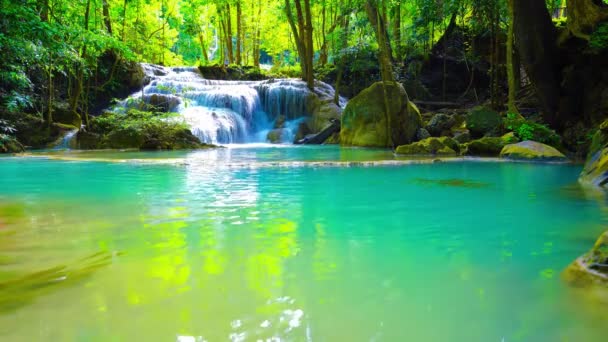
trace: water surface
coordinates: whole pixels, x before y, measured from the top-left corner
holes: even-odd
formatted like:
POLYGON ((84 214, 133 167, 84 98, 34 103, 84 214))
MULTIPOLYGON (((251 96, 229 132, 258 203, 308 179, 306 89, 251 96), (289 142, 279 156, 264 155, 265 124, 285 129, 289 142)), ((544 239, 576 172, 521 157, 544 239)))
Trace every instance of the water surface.
POLYGON ((52 156, 70 160, 31 158, 0 158, 0 292, 0 341, 123 341, 158 340, 255 341, 259 340, 314 341, 603 341, 607 333, 605 304, 589 301, 584 294, 561 283, 560 273, 566 265, 589 248, 608 221, 601 203, 585 195, 576 184, 580 166, 464 161, 403 165, 332 167, 312 162, 393 160, 392 154, 383 150, 345 149, 334 147, 232 147, 227 149, 191 152, 52 152, 52 156))

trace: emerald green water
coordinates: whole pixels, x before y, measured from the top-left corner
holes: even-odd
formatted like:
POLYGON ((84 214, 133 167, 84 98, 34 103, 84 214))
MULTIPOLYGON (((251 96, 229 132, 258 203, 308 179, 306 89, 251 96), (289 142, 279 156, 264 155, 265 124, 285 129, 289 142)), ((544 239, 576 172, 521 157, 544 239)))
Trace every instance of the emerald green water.
POLYGON ((261 146, 207 151, 150 153, 122 152, 53 153, 52 159, 33 157, 0 158, 0 341, 15 341, 405 341, 606 341, 608 305, 564 284, 559 274, 573 259, 589 249, 608 221, 602 203, 587 195, 575 184, 581 166, 465 161, 404 165, 360 166, 358 162, 346 168, 343 162, 393 160, 393 155, 386 151, 327 147, 272 148, 261 146))

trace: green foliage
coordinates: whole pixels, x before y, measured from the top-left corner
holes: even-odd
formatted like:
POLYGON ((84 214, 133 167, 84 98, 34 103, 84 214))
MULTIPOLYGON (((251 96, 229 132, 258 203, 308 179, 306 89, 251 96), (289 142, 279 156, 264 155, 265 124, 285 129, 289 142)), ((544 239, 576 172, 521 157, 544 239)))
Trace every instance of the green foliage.
POLYGON ((191 133, 187 124, 171 113, 151 112, 132 109, 123 114, 108 112, 91 120, 89 131, 78 136, 82 148, 128 148, 151 149, 174 149, 197 148, 203 146, 197 138, 191 133))
POLYGON ((608 22, 604 22, 606 23, 601 23, 591 35, 590 39, 589 44, 590 49, 594 52, 599 52, 608 49, 608 22))
POLYGON ((523 141, 527 140, 531 140, 549 145, 555 147, 561 147, 561 137, 553 130, 543 124, 527 120, 520 115, 515 113, 508 113, 506 118, 504 121, 505 128, 514 132, 519 139, 523 141))

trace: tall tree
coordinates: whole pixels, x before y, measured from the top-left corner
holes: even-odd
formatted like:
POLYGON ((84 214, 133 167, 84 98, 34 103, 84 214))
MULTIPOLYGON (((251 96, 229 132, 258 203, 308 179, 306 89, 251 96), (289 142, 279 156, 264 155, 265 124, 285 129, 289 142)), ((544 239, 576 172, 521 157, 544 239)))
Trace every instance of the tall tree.
POLYGON ((554 127, 558 124, 557 119, 559 96, 560 91, 559 86, 560 82, 559 71, 559 54, 556 44, 557 34, 544 0, 513 0, 513 22, 516 44, 524 67, 537 93, 545 121, 554 127))

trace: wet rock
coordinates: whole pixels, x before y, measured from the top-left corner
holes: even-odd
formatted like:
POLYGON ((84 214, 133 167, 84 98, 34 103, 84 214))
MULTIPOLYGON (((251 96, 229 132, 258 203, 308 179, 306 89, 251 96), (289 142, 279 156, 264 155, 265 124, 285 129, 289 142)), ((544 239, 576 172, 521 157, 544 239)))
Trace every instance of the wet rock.
POLYGON ((431 135, 435 137, 445 135, 449 135, 451 129, 457 121, 451 116, 446 114, 440 113, 434 115, 429 122, 425 128, 431 135))
POLYGON ((470 156, 474 156, 495 157, 499 155, 506 143, 504 140, 498 137, 485 137, 480 139, 474 140, 466 144, 466 149, 465 154, 470 156))
POLYGON ((403 155, 456 155, 460 152, 459 144, 454 139, 447 137, 431 137, 411 144, 398 146, 395 153, 403 155))
POLYGON ((564 280, 574 286, 581 287, 586 287, 594 285, 608 286, 608 230, 600 236, 591 250, 582 256, 578 258, 571 264, 567 267, 563 274, 564 280))
POLYGON ((284 128, 286 120, 285 116, 284 115, 280 115, 275 119, 274 126, 275 129, 280 128, 284 128))
POLYGON ((467 114, 466 121, 466 125, 469 130, 472 137, 475 138, 480 138, 487 135, 497 135, 500 131, 502 124, 502 118, 499 113, 486 107, 476 107, 467 114))
POLYGON ((175 110, 179 105, 181 101, 179 97, 171 95, 163 94, 155 94, 146 97, 146 101, 157 110, 165 112, 171 112, 175 110))
POLYGON ((416 133, 421 126, 421 118, 419 110, 409 99, 403 87, 397 82, 377 82, 349 101, 342 115, 340 141, 344 145, 375 147, 389 147, 408 144, 415 140, 416 133), (385 105, 385 98, 390 100, 385 105))
POLYGON ((587 159, 583 170, 579 178, 580 183, 601 187, 605 187, 608 182, 608 120, 605 120, 599 127, 592 140, 587 159))
POLYGON ((541 161, 567 161, 567 157, 553 147, 533 141, 524 141, 519 143, 506 145, 500 153, 500 157, 509 159, 518 160, 541 161))
POLYGON ((288 137, 288 133, 286 129, 280 128, 278 129, 274 129, 270 131, 267 135, 267 140, 271 143, 276 144, 284 142, 287 137, 288 137))
POLYGON ((427 129, 423 128, 421 128, 417 130, 416 135, 416 140, 420 141, 428 138, 431 137, 431 136, 427 129))
POLYGON ((471 136, 468 130, 460 130, 454 132, 454 140, 461 144, 464 144, 471 141, 471 136))

